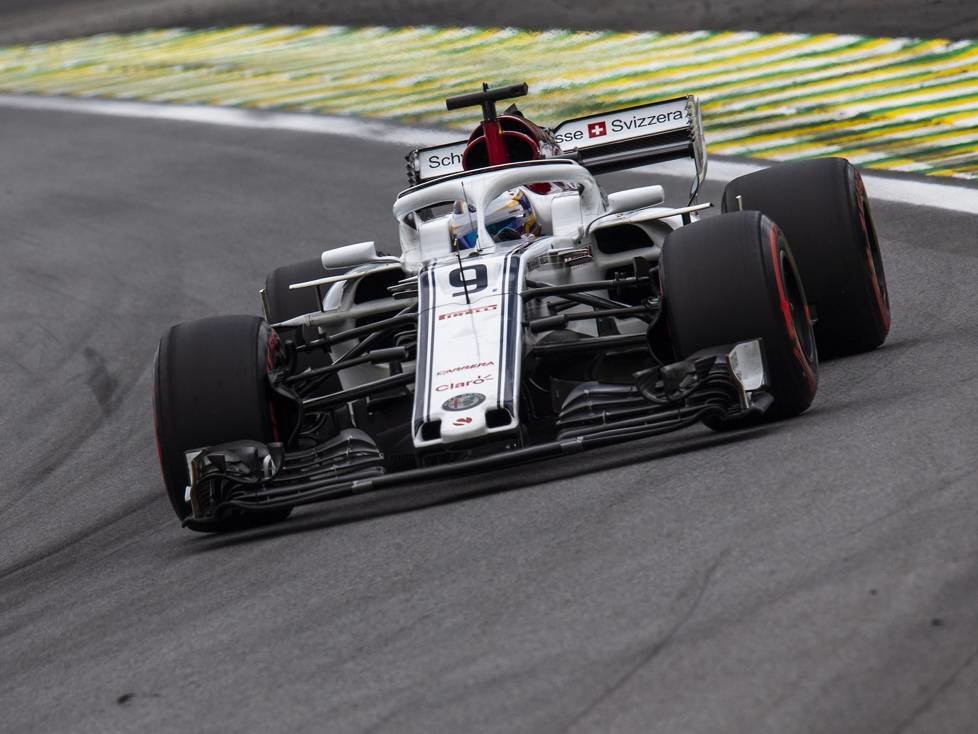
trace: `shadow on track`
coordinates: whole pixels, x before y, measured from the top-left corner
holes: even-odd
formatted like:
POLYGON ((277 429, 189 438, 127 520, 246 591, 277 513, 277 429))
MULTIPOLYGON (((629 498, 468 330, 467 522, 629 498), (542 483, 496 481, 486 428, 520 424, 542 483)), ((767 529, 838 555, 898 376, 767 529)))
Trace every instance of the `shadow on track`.
POLYGON ((330 508, 306 514, 274 525, 218 535, 199 536, 188 549, 209 551, 289 535, 322 530, 328 528, 475 498, 492 494, 511 491, 559 480, 566 480, 613 469, 760 438, 768 434, 774 426, 767 425, 725 434, 710 433, 691 439, 679 439, 671 445, 650 446, 638 444, 629 448, 578 454, 571 461, 545 460, 525 465, 518 475, 502 469, 476 476, 445 479, 426 485, 415 483, 367 495, 335 501, 330 508))

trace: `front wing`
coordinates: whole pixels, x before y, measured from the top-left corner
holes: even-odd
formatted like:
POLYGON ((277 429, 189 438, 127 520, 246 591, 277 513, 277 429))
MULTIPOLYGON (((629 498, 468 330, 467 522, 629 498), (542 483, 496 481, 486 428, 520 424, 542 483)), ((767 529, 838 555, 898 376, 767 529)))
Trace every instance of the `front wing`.
POLYGON ((324 502, 386 489, 413 482, 488 471, 519 463, 575 454, 581 451, 672 432, 705 420, 721 421, 764 412, 773 400, 765 390, 767 383, 761 342, 757 340, 697 353, 686 360, 636 373, 634 385, 583 384, 571 391, 557 420, 557 440, 516 448, 500 446, 498 452, 386 474, 384 458, 368 435, 358 429, 348 429, 321 445, 304 451, 284 452, 281 445, 242 441, 187 452, 191 483, 188 489, 192 512, 183 525, 203 531, 231 515, 324 502))

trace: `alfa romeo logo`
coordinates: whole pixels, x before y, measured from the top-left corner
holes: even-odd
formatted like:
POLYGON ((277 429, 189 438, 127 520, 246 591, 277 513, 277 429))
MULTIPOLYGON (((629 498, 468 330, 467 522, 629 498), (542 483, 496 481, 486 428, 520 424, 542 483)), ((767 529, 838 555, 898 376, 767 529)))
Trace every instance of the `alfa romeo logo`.
POLYGON ((482 403, 486 398, 485 394, 477 393, 463 393, 452 397, 445 401, 442 405, 443 410, 450 411, 461 411, 469 409, 482 403))

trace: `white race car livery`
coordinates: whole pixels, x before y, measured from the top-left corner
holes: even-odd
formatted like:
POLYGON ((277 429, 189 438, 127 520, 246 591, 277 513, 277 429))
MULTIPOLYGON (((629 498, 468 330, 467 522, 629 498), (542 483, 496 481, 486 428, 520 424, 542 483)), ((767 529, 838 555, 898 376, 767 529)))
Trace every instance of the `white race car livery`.
MULTIPOLYGON (((648 138, 653 139, 686 130, 700 148, 702 133, 698 107, 693 97, 681 97, 639 106, 596 114, 564 121, 552 130, 555 140, 563 154, 599 149, 616 144, 648 138)), ((409 158, 418 182, 423 182, 464 171, 463 158, 468 142, 465 140, 417 150, 409 158)), ((705 152, 696 151, 698 169, 705 166, 705 152)))
POLYGON ((413 424, 415 445, 419 447, 461 441, 511 429, 517 422, 516 386, 519 381, 521 352, 518 348, 522 306, 518 290, 522 247, 517 247, 509 251, 430 266, 419 274, 418 382, 416 388, 413 424))

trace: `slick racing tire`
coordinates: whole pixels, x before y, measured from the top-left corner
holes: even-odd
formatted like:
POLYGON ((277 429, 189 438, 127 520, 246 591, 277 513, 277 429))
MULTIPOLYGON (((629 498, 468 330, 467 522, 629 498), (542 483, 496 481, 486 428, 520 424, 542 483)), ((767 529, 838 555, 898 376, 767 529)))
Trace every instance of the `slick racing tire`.
MULTIPOLYGON (((156 358, 153 407, 158 453, 167 494, 175 513, 183 521, 191 512, 190 504, 185 501, 185 489, 189 483, 185 451, 240 440, 251 440, 269 443, 279 440, 268 385, 269 350, 273 348, 278 335, 261 319, 247 314, 207 318, 178 324, 169 328, 161 339, 156 358)), ((222 531, 283 520, 290 514, 287 508, 236 515, 203 529, 222 531)))
POLYGON ((289 286, 295 283, 308 281, 324 277, 328 274, 322 266, 320 257, 280 267, 271 272, 266 278, 265 291, 269 323, 274 323, 319 310, 317 288, 306 288, 291 290, 289 286))
MULTIPOLYGON (((809 408, 817 388, 818 358, 803 287, 785 236, 771 220, 758 212, 741 212, 720 215, 687 225, 670 233, 664 241, 660 271, 662 295, 669 334, 679 359, 703 349, 761 338, 773 403, 763 417, 777 419, 794 416, 809 408)), ((731 422, 707 421, 711 428, 734 428, 756 420, 743 419, 731 422)))
MULTIPOLYGON (((345 272, 340 270, 326 272, 319 257, 277 268, 267 276, 265 286, 265 299, 269 323, 277 323, 320 310, 319 293, 325 293, 329 286, 318 288, 289 289, 290 284, 308 281, 345 272)), ((307 352, 300 352, 297 357, 296 372, 309 368, 325 367, 333 363, 329 350, 317 349, 307 352)), ((323 381, 316 394, 328 394, 342 389, 338 376, 333 376, 323 381)), ((318 330, 312 327, 305 327, 296 330, 297 341, 306 342, 320 337, 318 330)))
POLYGON ((816 338, 820 356, 840 356, 874 349, 885 341, 890 325, 890 309, 883 262, 866 192, 859 171, 843 158, 825 158, 781 164, 735 179, 724 190, 722 205, 723 211, 758 210, 774 220, 786 236, 799 269, 806 294, 814 308, 816 338))

